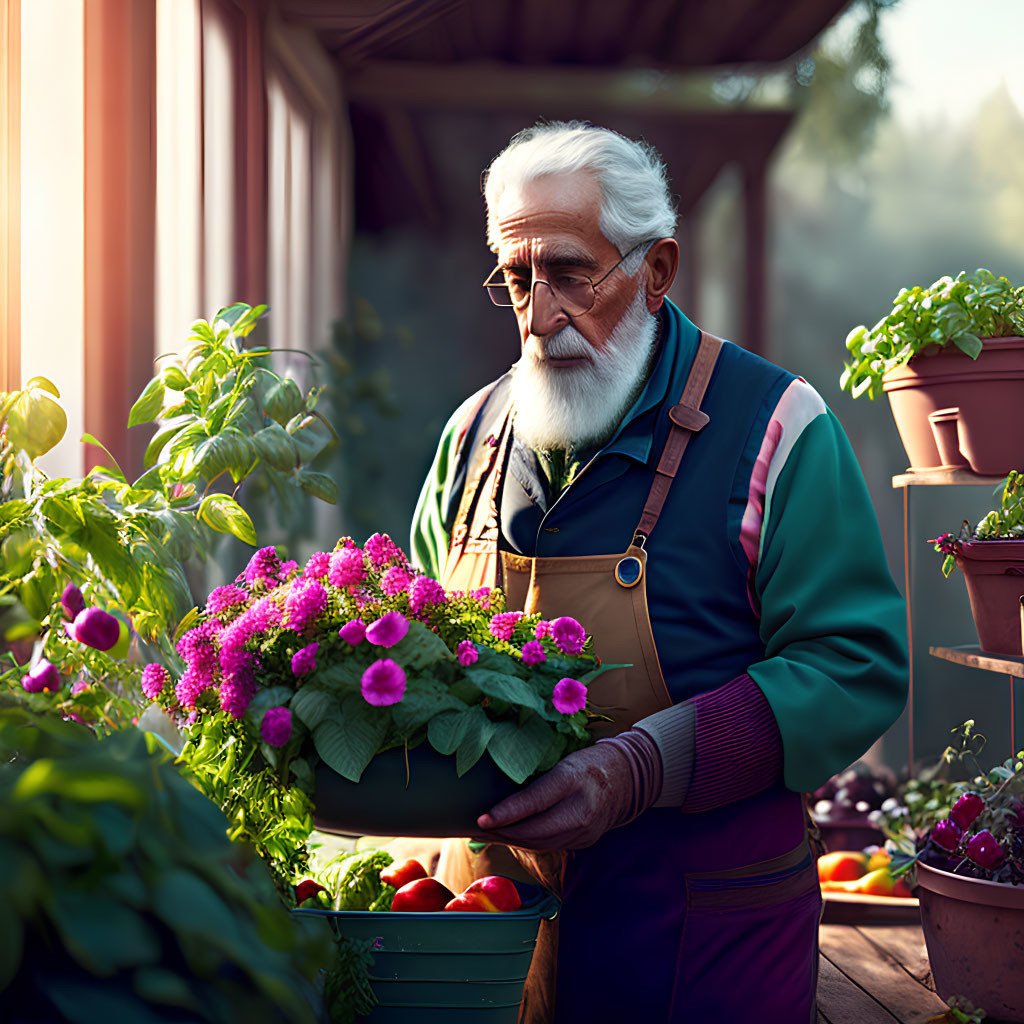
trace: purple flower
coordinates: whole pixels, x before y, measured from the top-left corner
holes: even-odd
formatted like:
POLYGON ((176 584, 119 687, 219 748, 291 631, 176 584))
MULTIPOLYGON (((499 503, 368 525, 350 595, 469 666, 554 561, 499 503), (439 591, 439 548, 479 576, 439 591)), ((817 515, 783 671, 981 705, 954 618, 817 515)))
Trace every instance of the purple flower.
POLYGON ((208 614, 217 615, 246 600, 246 593, 241 589, 231 583, 214 589, 207 598, 206 610, 208 614))
POLYGON ((966 831, 984 809, 984 802, 980 795, 968 792, 961 795, 954 804, 949 814, 949 819, 962 829, 966 831))
POLYGON ((141 679, 141 688, 146 697, 150 700, 155 700, 169 680, 169 676, 164 666, 154 663, 149 663, 143 669, 141 679))
POLYGON ((279 748, 285 745, 291 737, 292 728, 291 713, 289 709, 280 706, 267 709, 261 721, 260 732, 262 740, 270 746, 279 748))
POLYGON ((374 568, 381 568, 393 559, 400 559, 403 563, 407 560, 404 554, 388 535, 376 533, 364 543, 364 551, 374 568))
POLYGON ((41 658, 26 676, 22 677, 22 685, 25 691, 32 693, 37 693, 47 690, 51 692, 55 692, 60 689, 62 682, 59 672, 46 658, 41 658))
POLYGON ((561 678, 554 688, 552 698, 552 702, 556 710, 563 714, 570 714, 580 711, 585 707, 587 690, 586 686, 577 680, 569 678, 561 678))
POLYGON ((319 645, 317 641, 299 650, 292 656, 291 663, 291 670, 294 675, 302 675, 312 671, 316 668, 315 658, 319 645))
POLYGON ((955 554, 959 546, 956 539, 952 534, 947 532, 936 538, 928 540, 927 543, 933 544, 936 551, 946 554, 955 554))
POLYGON ((331 555, 328 573, 328 579, 331 584, 338 587, 345 587, 360 583, 365 578, 365 570, 362 551, 355 547, 346 547, 336 551, 331 555))
POLYGON ((361 691, 364 698, 369 704, 380 706, 392 705, 402 700, 406 686, 406 677, 402 668, 392 659, 381 659, 370 665, 362 675, 361 684, 361 691))
POLYGON ((479 656, 476 645, 471 640, 463 640, 457 647, 456 654, 459 664, 465 668, 473 664, 478 660, 479 656))
POLYGON ((586 639, 585 631, 579 622, 570 616, 564 616, 551 621, 551 635, 558 649, 565 654, 576 655, 582 652, 586 639))
POLYGON ((254 673, 249 669, 241 668, 229 676, 222 682, 219 692, 221 709, 228 713, 236 719, 241 719, 244 715, 256 693, 257 687, 254 673))
POLYGON ((367 627, 365 635, 367 640, 379 646, 387 648, 394 646, 407 634, 409 626, 408 619, 398 611, 390 611, 367 627))
POLYGON ((517 623, 524 613, 517 611, 496 614, 490 619, 489 632, 498 639, 506 641, 510 640, 515 630, 517 623))
POLYGON ((269 595, 258 600, 250 609, 252 617, 252 627, 254 632, 264 632, 272 626, 282 625, 283 612, 269 595))
POLYGON ((968 840, 966 846, 967 856, 978 866, 989 869, 996 867, 1003 860, 1004 854, 998 842, 989 830, 982 830, 968 840))
POLYGON ((552 626, 551 622, 547 620, 540 620, 537 624, 534 631, 535 638, 539 641, 551 637, 552 626))
POLYGON ((259 581, 265 581, 276 582, 281 563, 273 546, 269 546, 260 549, 253 555, 244 571, 244 582, 250 586, 259 581))
POLYGON ((442 585, 437 581, 427 576, 418 576, 413 580, 409 592, 409 608, 413 614, 419 616, 432 606, 443 605, 447 600, 447 596, 442 585))
POLYGON ((294 560, 289 560, 282 563, 278 571, 278 580, 282 582, 286 582, 291 574, 295 572, 298 568, 298 563, 294 560))
POLYGON ((413 575, 406 565, 395 565, 387 569, 381 580, 381 589, 387 596, 394 596, 400 593, 407 592, 413 580, 413 575))
POLYGON ((301 632, 321 615, 328 606, 328 593, 322 584, 314 580, 299 579, 294 582, 285 600, 284 623, 287 627, 297 632, 301 632))
POLYGON ((79 588, 74 584, 69 582, 62 593, 61 600, 61 605, 64 613, 69 619, 73 620, 85 609, 85 604, 83 596, 79 588))
POLYGON ((76 640, 100 651, 107 651, 117 643, 120 631, 120 623, 116 617, 97 607, 91 607, 80 612, 73 622, 73 635, 76 640))
POLYGON ((311 579, 322 579, 328 575, 330 563, 331 554, 327 552, 315 552, 309 559, 303 572, 303 577, 311 579))
POLYGON ((340 638, 350 645, 355 646, 362 642, 367 634, 366 626, 361 619, 357 618, 348 622, 338 630, 338 634, 340 638))
POLYGON ((481 607, 486 610, 490 610, 490 600, 491 588, 487 587, 483 587, 471 592, 469 596, 480 603, 481 607))
POLYGON ((953 822, 949 820, 944 820, 937 823, 932 831, 931 837, 939 847, 949 852, 955 851, 959 845, 962 834, 961 829, 953 822))
POLYGON ((537 640, 531 640, 522 646, 522 657, 524 664, 531 666, 539 664, 546 660, 546 655, 542 644, 537 640))

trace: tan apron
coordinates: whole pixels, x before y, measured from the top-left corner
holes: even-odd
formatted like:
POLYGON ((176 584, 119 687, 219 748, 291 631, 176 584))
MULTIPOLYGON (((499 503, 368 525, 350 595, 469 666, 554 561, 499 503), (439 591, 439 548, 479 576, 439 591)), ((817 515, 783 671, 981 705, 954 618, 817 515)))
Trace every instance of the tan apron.
MULTIPOLYGON (((723 342, 703 331, 700 346, 679 403, 670 410, 672 425, 633 541, 625 552, 607 555, 533 558, 501 551, 502 578, 509 608, 552 618, 571 614, 592 634, 600 661, 630 666, 601 674, 589 687, 588 701, 612 721, 596 723, 592 731, 598 738, 617 734, 647 716, 672 705, 657 656, 647 605, 645 542, 656 522, 690 437, 709 422, 700 405, 723 342), (627 587, 616 581, 616 566, 627 557, 637 557, 644 569, 635 585, 627 587)), ((447 589, 470 590, 498 583, 498 507, 501 474, 511 435, 511 409, 506 407, 500 437, 481 440, 492 449, 464 490, 442 581, 447 589)), ((520 1012, 520 1021, 539 1024, 553 1018, 558 918, 542 922, 520 1012)), ((473 878, 492 873, 508 873, 508 848, 494 844, 473 857, 464 839, 444 842, 437 875, 453 891, 460 892, 473 878)), ((559 896, 567 859, 562 851, 532 851, 513 848, 513 854, 535 879, 559 896)))

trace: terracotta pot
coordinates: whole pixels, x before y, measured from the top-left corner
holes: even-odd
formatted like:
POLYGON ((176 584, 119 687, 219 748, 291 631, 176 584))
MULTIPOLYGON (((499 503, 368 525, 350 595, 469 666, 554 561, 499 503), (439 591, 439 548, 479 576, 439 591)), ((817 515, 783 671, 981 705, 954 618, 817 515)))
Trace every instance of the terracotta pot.
POLYGON ((1024 887, 959 876, 918 862, 916 869, 922 926, 935 987, 940 997, 947 1000, 954 995, 964 996, 994 1019, 1024 1024, 1024 973, 1021 969, 1020 951, 1024 946, 1024 887))
POLYGON ((882 384, 913 470, 935 468, 943 464, 929 421, 929 415, 951 407, 958 407, 958 448, 975 473, 1002 477, 1012 469, 1024 468, 1024 433, 1017 424, 1024 401, 1024 337, 983 338, 983 349, 975 361, 950 344, 933 355, 920 355, 886 375, 882 384))
POLYGON ((943 468, 970 468, 959 447, 959 407, 951 407, 929 414, 928 420, 943 468))
POLYGON ((957 566, 964 575, 973 616, 982 650, 990 654, 1018 656, 1022 655, 1022 635, 1020 613, 1020 599, 1024 592, 1024 539, 978 541, 962 543, 956 557, 957 566))
POLYGON ((408 750, 408 785, 406 781, 406 757, 403 748, 395 748, 376 755, 364 771, 359 783, 349 781, 322 763, 316 769, 313 819, 316 828, 324 832, 355 835, 450 837, 471 835, 476 829, 476 817, 521 787, 499 770, 487 753, 460 778, 457 773, 455 756, 441 755, 426 743, 408 750))

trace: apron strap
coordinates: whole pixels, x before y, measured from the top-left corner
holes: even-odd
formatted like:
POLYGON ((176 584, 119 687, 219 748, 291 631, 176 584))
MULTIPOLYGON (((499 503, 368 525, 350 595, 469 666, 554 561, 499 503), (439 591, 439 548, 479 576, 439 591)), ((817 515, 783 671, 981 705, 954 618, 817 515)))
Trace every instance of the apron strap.
POLYGON ((669 414, 672 423, 639 524, 636 528, 634 542, 642 546, 656 524, 690 438, 708 424, 709 416, 699 409, 722 346, 723 340, 702 330, 700 345, 679 403, 670 409, 669 414))

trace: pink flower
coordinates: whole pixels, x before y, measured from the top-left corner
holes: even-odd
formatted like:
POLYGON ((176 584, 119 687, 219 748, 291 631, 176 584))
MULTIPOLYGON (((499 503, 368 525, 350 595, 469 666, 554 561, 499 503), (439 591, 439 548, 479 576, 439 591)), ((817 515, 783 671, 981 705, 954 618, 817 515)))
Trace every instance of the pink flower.
POLYGON ((327 552, 315 552, 309 559, 303 572, 304 578, 318 579, 322 579, 328 575, 330 563, 331 554, 327 552))
POLYGON ((481 607, 486 610, 490 610, 490 600, 491 588, 487 587, 482 587, 475 591, 472 591, 469 596, 480 603, 481 607))
POLYGON ((950 533, 944 533, 938 537, 927 541, 927 543, 933 544, 935 550, 945 554, 955 554, 959 546, 955 537, 950 533))
POLYGON ((294 560, 289 560, 282 563, 278 571, 278 580, 285 583, 293 573, 298 569, 298 563, 294 560))
POLYGON ((989 830, 982 830, 968 840, 966 846, 967 856, 976 864, 981 867, 990 869, 995 867, 1003 860, 1004 854, 998 842, 989 830))
POLYGON ((381 580, 381 589, 387 596, 393 596, 408 591, 409 587, 413 580, 413 575, 405 565, 396 565, 389 568, 384 574, 381 580))
POLYGON ((300 633, 324 612, 328 603, 328 593, 322 584, 314 580, 299 579, 293 583, 285 600, 284 623, 288 628, 300 633))
POLYGON ((141 688, 146 697, 150 700, 155 700, 169 680, 168 672, 161 664, 149 663, 143 669, 141 679, 141 688))
POLYGON ((394 646, 407 634, 409 626, 408 619, 398 611, 390 611, 367 627, 365 635, 367 640, 379 646, 387 648, 394 646))
POLYGON ((476 646, 471 640, 463 640, 457 647, 456 654, 459 664, 464 667, 468 667, 476 662, 479 658, 479 654, 476 646))
POLYGON ((267 581, 276 582, 281 563, 273 546, 269 546, 260 549, 253 555, 244 571, 243 577, 246 584, 250 586, 260 581, 267 581))
POLYGON ((570 616, 564 616, 551 621, 551 635, 558 649, 565 654, 577 655, 582 652, 586 639, 585 631, 579 622, 570 616))
POLYGON ((289 709, 282 707, 272 707, 266 711, 261 722, 260 731, 262 740, 272 747, 283 747, 291 737, 292 728, 291 713, 289 709))
POLYGON ((250 669, 240 668, 224 680, 220 687, 219 693, 221 709, 228 713, 235 719, 242 719, 257 690, 255 675, 250 669))
POLYGON ((539 664, 546 660, 546 655, 542 644, 537 640, 531 640, 522 646, 522 656, 524 664, 531 666, 539 664))
POLYGON ((32 670, 22 678, 22 685, 24 690, 30 693, 37 693, 45 691, 54 692, 60 689, 62 682, 59 672, 46 658, 41 658, 32 670))
POLYGON ((331 584, 338 587, 345 587, 360 583, 365 578, 365 570, 362 551, 354 547, 346 547, 336 551, 331 555, 328 573, 328 579, 331 584))
POLYGON ((217 615, 246 600, 246 595, 244 591, 235 585, 229 584, 214 589, 207 598, 206 610, 208 614, 217 615))
POLYGON ((415 615, 419 615, 432 606, 443 605, 447 600, 447 596, 442 585, 437 581, 427 576, 417 576, 410 586, 409 609, 415 615))
POLYGON ((120 630, 120 624, 116 617, 97 607, 91 607, 80 612, 73 622, 74 638, 80 642, 101 651, 107 651, 117 643, 120 630))
POLYGON ((402 699, 406 686, 406 677, 402 668, 392 659, 380 659, 369 666, 363 674, 361 681, 361 691, 365 700, 372 705, 385 706, 397 703, 402 699))
POLYGON ((403 562, 407 561, 404 554, 388 535, 376 533, 364 543, 364 551, 374 568, 381 568, 393 559, 399 559, 403 562))
POLYGON ((292 672, 295 676, 306 674, 314 670, 316 667, 315 657, 319 646, 319 642, 315 642, 302 648, 293 655, 291 661, 291 668, 292 672))
POLYGON ((931 837, 937 845, 949 852, 955 851, 959 845, 962 834, 961 829, 953 822, 949 820, 944 820, 937 823, 932 832, 931 837))
POLYGON ((495 614, 490 621, 489 632, 499 640, 510 641, 517 624, 523 613, 518 611, 495 614))
POLYGON ((338 632, 339 637, 350 645, 355 646, 362 642, 366 635, 367 630, 365 625, 361 619, 357 618, 346 623, 338 632))
POLYGON ((537 623, 534 632, 535 638, 539 641, 551 637, 552 623, 547 620, 542 620, 537 623))
POLYGON ((84 692, 88 691, 89 687, 89 683, 85 679, 80 679, 73 684, 70 692, 72 696, 77 696, 84 692))
POLYGON ((61 597, 61 606, 66 617, 73 620, 84 610, 85 604, 83 596, 79 588, 74 584, 69 582, 66 586, 61 597))
POLYGON ((555 685, 552 697, 552 702, 556 710, 563 714, 570 714, 580 711, 585 707, 587 690, 586 686, 577 680, 569 678, 563 678, 555 685))
POLYGON ((984 809, 984 802, 980 795, 968 792, 961 795, 954 804, 949 814, 949 819, 962 829, 966 831, 984 809))

